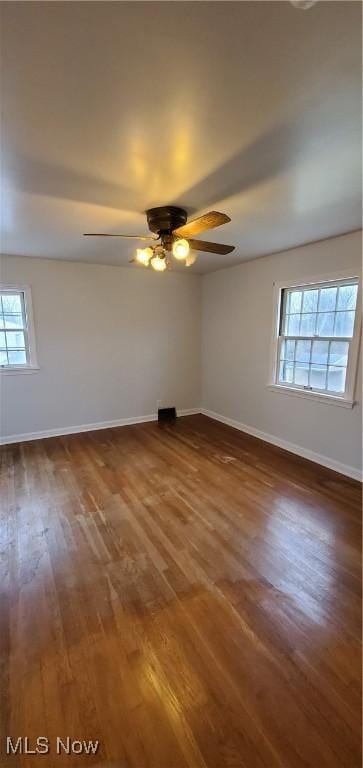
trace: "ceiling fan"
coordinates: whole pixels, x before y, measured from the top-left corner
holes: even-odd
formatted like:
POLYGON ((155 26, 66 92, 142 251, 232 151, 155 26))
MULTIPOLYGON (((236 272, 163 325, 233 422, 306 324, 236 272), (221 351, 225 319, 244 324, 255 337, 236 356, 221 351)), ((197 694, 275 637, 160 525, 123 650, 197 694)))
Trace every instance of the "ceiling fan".
POLYGON ((233 246, 193 239, 195 235, 229 222, 230 218, 225 214, 214 211, 209 212, 196 219, 187 222, 187 213, 184 209, 174 206, 164 206, 147 210, 146 213, 149 230, 157 236, 96 233, 84 233, 85 236, 130 238, 142 240, 154 241, 156 245, 150 245, 145 248, 137 248, 135 258, 131 259, 129 263, 137 263, 147 267, 151 266, 155 271, 162 271, 171 267, 170 252, 179 261, 183 261, 187 267, 195 263, 197 256, 191 252, 196 250, 224 255, 230 253, 234 250, 233 246))

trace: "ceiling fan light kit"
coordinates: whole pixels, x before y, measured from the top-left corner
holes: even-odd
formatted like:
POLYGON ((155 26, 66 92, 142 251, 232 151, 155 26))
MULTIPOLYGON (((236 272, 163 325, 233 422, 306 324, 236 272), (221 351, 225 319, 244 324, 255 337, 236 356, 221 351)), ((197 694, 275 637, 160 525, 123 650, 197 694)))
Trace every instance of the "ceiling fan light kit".
MULTIPOLYGON (((138 239, 158 241, 156 245, 149 245, 148 247, 136 250, 136 257, 130 260, 130 263, 137 263, 146 267, 151 267, 155 270, 161 272, 171 267, 172 263, 169 257, 170 252, 177 261, 184 262, 185 267, 190 267, 196 262, 197 254, 190 252, 196 250, 223 255, 233 251, 235 247, 219 243, 215 243, 194 239, 194 235, 229 222, 230 218, 225 214, 215 211, 211 211, 194 220, 187 222, 187 213, 185 209, 175 206, 163 206, 147 210, 146 213, 149 230, 158 237, 141 235, 138 239)), ((107 233, 88 233, 84 236, 137 238, 139 236, 107 233)))

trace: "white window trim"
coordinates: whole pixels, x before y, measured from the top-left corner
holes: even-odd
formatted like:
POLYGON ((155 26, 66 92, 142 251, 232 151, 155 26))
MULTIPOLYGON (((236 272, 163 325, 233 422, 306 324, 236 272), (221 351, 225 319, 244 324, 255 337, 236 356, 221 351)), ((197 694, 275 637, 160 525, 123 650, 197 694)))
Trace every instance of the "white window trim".
POLYGON ((24 292, 27 329, 29 356, 29 363, 25 365, 14 365, 3 367, 0 366, 0 374, 4 375, 25 374, 36 373, 39 369, 36 347, 34 325, 33 309, 31 291, 30 286, 26 285, 0 283, 0 290, 6 291, 24 292))
POLYGON ((271 353, 267 387, 272 391, 329 404, 341 406, 347 408, 352 408, 356 402, 354 398, 356 383, 361 332, 361 309, 362 305, 361 288, 361 276, 357 270, 346 270, 338 272, 311 276, 303 276, 292 281, 274 282, 271 353), (341 395, 306 390, 286 384, 277 383, 278 350, 281 304, 281 290, 323 283, 331 283, 349 279, 358 279, 358 290, 355 321, 353 335, 350 345, 350 353, 347 370, 347 384, 345 393, 341 395))

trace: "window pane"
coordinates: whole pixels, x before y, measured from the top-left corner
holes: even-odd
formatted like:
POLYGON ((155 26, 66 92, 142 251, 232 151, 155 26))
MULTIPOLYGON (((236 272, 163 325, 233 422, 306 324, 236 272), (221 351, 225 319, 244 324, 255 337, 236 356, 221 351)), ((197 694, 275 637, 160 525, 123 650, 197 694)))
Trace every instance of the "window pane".
POLYGON ((309 336, 314 335, 316 319, 316 314, 306 314, 301 316, 300 336, 309 336))
POLYGON ((326 389, 327 366, 315 364, 312 364, 310 372, 310 386, 316 389, 326 389))
POLYGON ((312 359, 311 357, 312 362, 321 365, 326 365, 328 361, 328 357, 329 343, 328 341, 318 341, 314 340, 313 342, 312 355, 312 359))
POLYGON ((293 370, 294 366, 293 363, 281 362, 280 365, 280 370, 279 381, 285 382, 288 383, 292 383, 293 379, 293 370))
POLYGON ((4 365, 7 364, 7 354, 5 350, 0 350, 0 365, 4 365))
POLYGON ((14 314, 5 314, 4 317, 4 323, 5 327, 10 329, 13 328, 19 327, 23 327, 23 318, 21 314, 16 314, 12 313, 14 314))
POLYGON ((331 310, 335 310, 337 290, 336 286, 331 288, 323 288, 321 289, 319 305, 319 312, 325 312, 331 310))
POLYGON ((7 331, 6 334, 7 348, 24 348, 25 346, 24 337, 24 333, 21 331, 15 332, 11 331, 7 331))
POLYGON ((295 359, 299 362, 309 362, 310 360, 311 341, 301 340, 297 341, 296 348, 296 354, 295 359))
POLYGON ((303 303, 303 312, 316 312, 317 310, 319 290, 309 290, 304 292, 303 303))
POLYGON ((346 312, 337 312, 336 317, 335 330, 334 335, 337 336, 352 337, 353 335, 355 311, 348 311, 346 312))
POLYGON ((331 342, 330 351, 330 355, 329 362, 334 365, 343 366, 347 365, 349 346, 349 342, 341 341, 335 341, 331 342))
POLYGON ((356 285, 347 285, 339 287, 337 310, 355 310, 356 306, 358 286, 356 285))
POLYGON ((284 340, 281 349, 281 359, 284 360, 294 360, 295 348, 295 341, 289 340, 284 340))
POLYGON ((0 331, 0 348, 2 348, 6 347, 5 337, 5 333, 4 331, 0 331))
POLYGON ((293 291, 289 293, 289 299, 287 303, 287 313, 300 313, 301 309, 302 293, 301 291, 293 291))
POLYGON ((308 386, 309 364, 304 365, 296 362, 295 371, 295 375, 294 379, 295 383, 301 386, 308 386))
POLYGON ((3 309, 4 313, 21 313, 22 311, 21 300, 19 295, 14 295, 6 293, 2 293, 2 301, 3 309))
POLYGON ((288 316, 288 322, 287 335, 289 335, 294 336, 299 335, 299 328, 301 315, 297 315, 296 314, 288 316))
POLYGON ((10 349, 8 353, 9 357, 9 364, 18 365, 26 364, 27 363, 25 350, 20 350, 10 351, 10 349))
POLYGON ((328 390, 334 392, 344 392, 345 388, 346 368, 344 367, 340 367, 329 366, 328 373, 328 390))
POLYGON ((318 335, 323 336, 332 336, 334 331, 334 323, 335 313, 323 313, 318 315, 318 320, 317 331, 318 335))

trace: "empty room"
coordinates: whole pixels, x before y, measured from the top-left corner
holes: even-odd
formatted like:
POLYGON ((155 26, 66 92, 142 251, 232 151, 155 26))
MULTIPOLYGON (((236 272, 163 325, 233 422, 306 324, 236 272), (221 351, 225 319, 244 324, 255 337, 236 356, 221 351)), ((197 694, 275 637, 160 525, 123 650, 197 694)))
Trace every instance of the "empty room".
POLYGON ((361 768, 361 604, 362 432, 361 321, 362 226, 362 4, 353 0, 106 2, 101 1, 1 2, 0 459, 0 768, 361 768))

